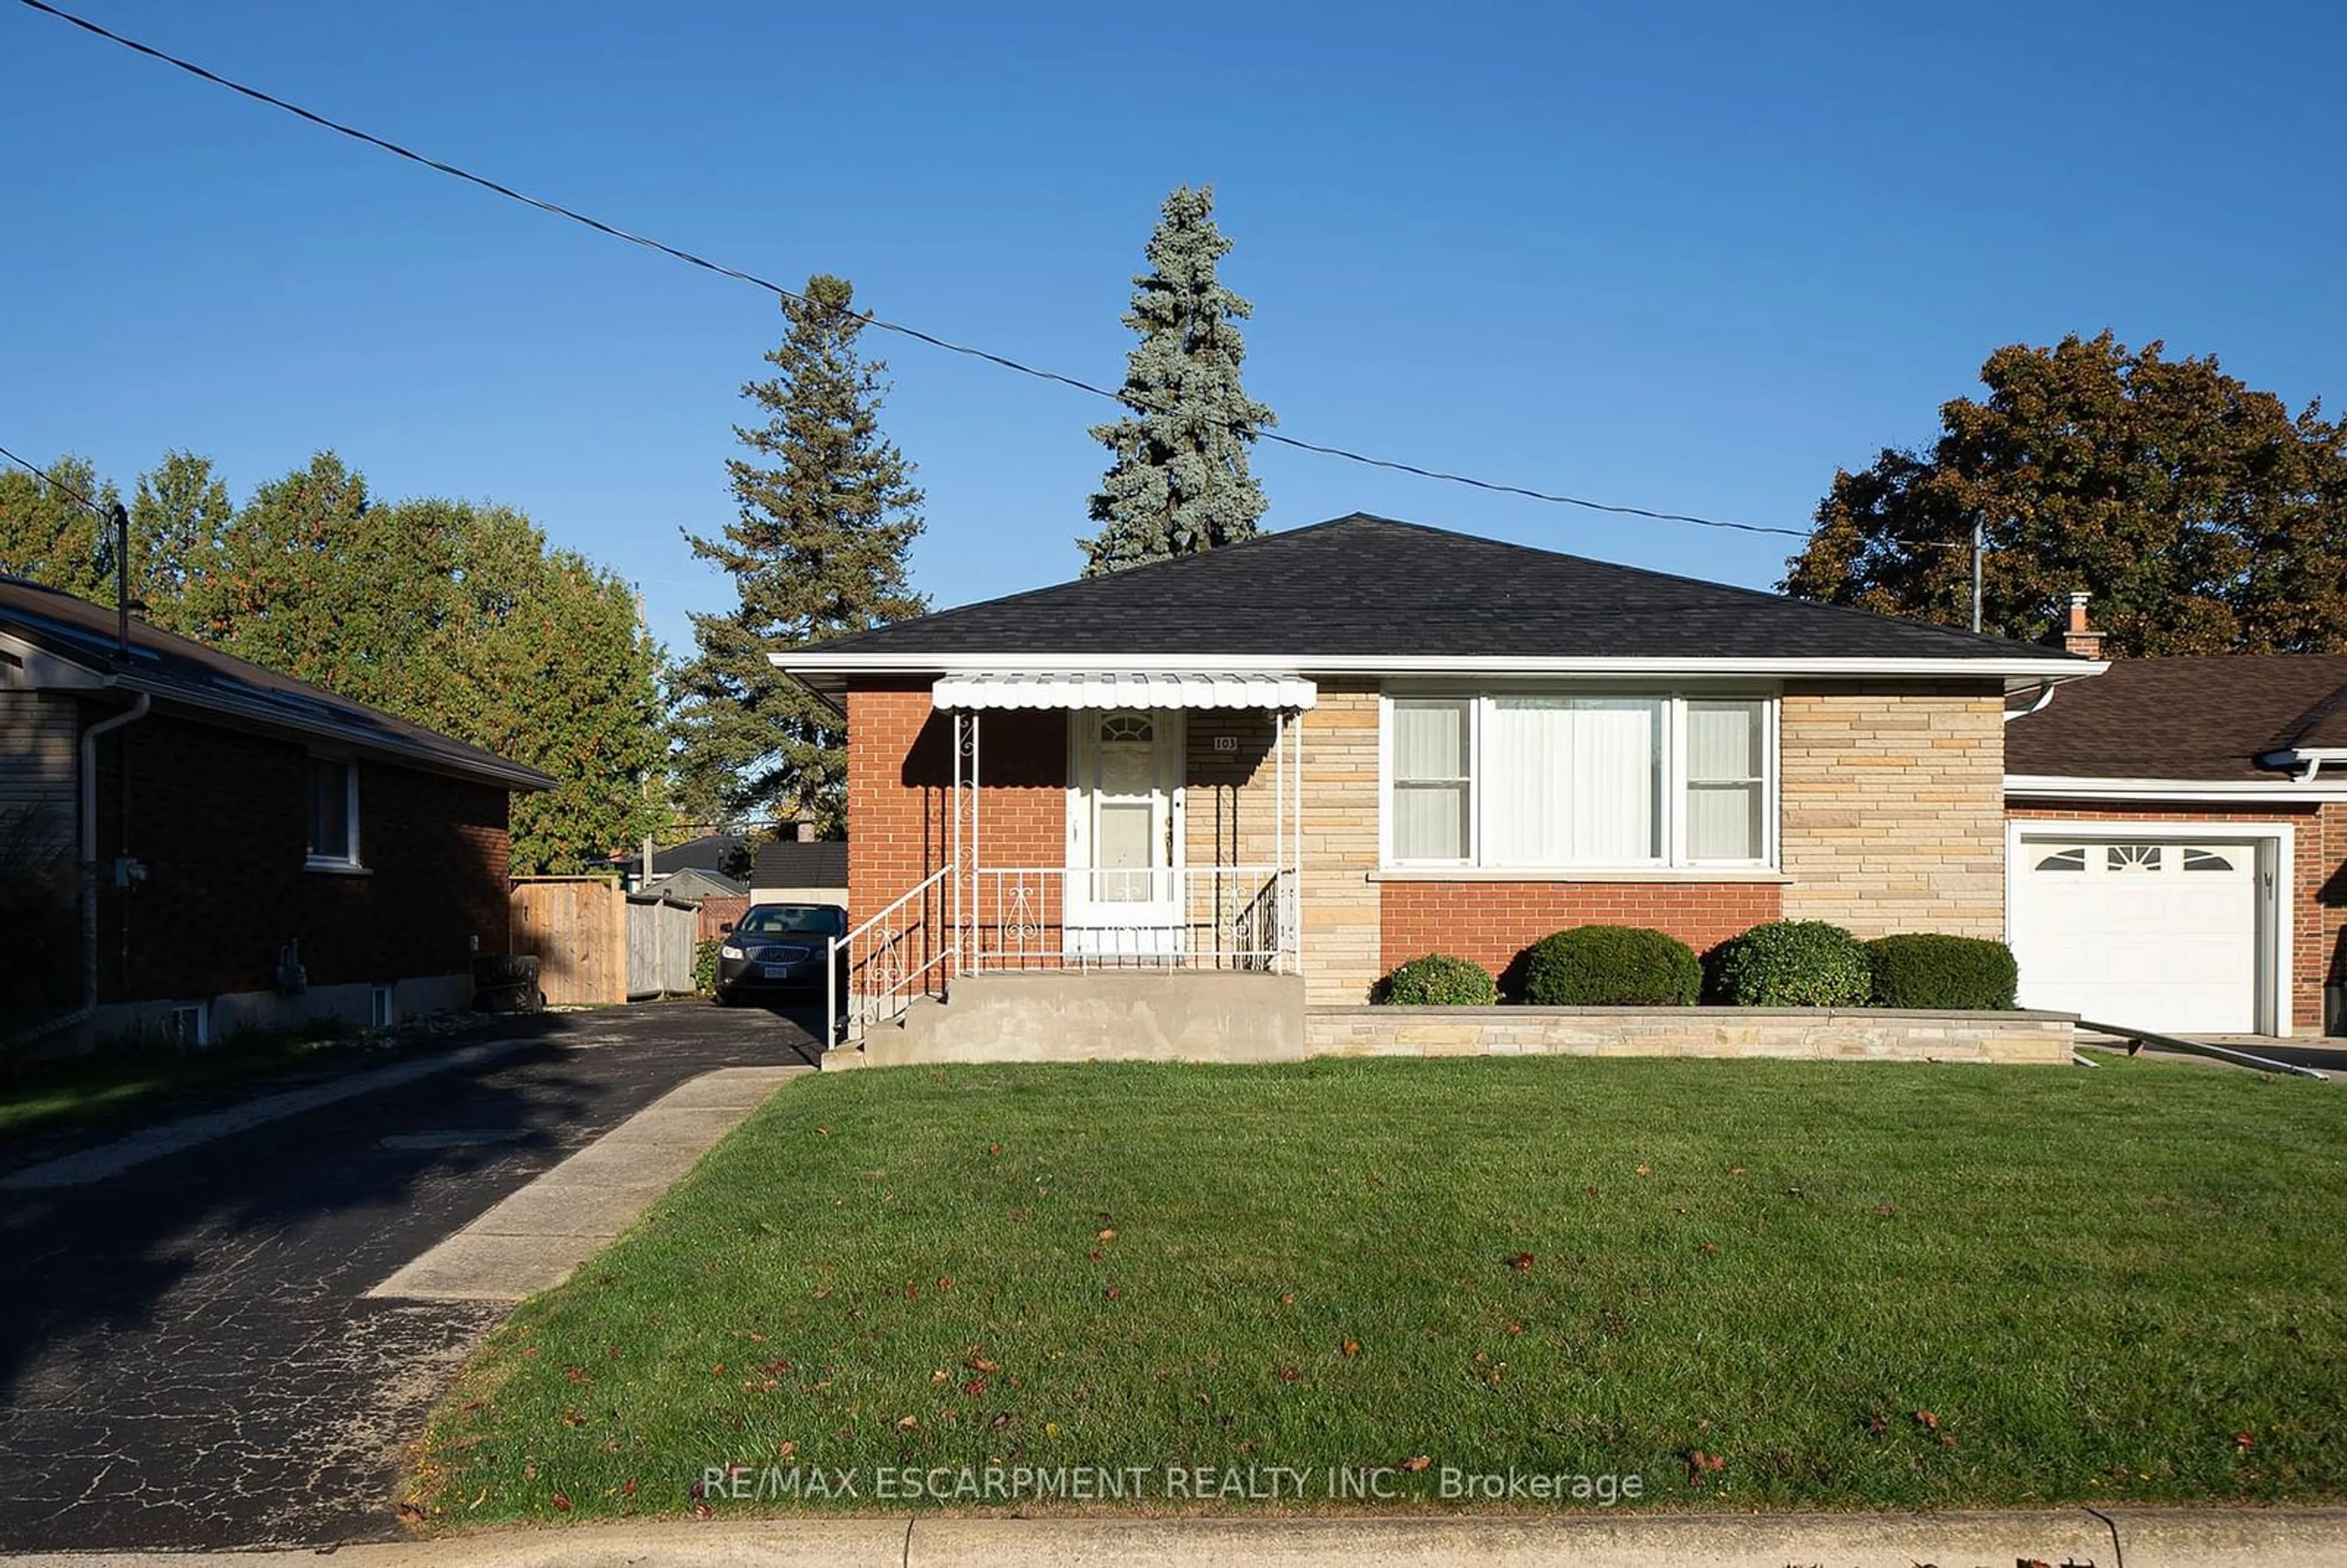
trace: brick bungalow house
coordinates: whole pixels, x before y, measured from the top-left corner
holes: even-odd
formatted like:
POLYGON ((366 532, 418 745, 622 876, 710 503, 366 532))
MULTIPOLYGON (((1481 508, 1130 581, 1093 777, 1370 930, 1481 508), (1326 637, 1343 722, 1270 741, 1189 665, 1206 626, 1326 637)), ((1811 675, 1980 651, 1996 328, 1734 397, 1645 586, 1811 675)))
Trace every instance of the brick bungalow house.
MULTIPOLYGON (((63 898, 82 904, 84 919, 68 989, 80 1004, 64 1015, 84 1040, 158 1027, 197 1043, 257 1022, 287 1023, 327 1014, 377 1024, 471 1002, 471 955, 507 950, 509 792, 549 787, 548 776, 302 682, 131 620, 126 657, 114 611, 19 579, 0 578, 0 810, 31 854, 46 859, 63 898), (75 866, 96 898, 72 899, 75 866)), ((40 1020, 36 1049, 55 1050, 67 1036, 56 1017, 0 1028, 0 1040, 40 1020)))
POLYGON ((1778 917, 1828 918, 1861 934, 1929 930, 1998 938, 2004 932, 2004 740, 2007 695, 2097 673, 2100 663, 2051 650, 1357 515, 1192 558, 955 609, 774 658, 847 716, 850 917, 865 926, 850 987, 873 1018, 1005 969, 1084 970, 1098 984, 1173 969, 1276 976, 1299 1007, 1356 1005, 1394 964, 1439 948, 1501 970, 1526 944, 1565 925, 1600 921, 1653 925, 1701 948, 1778 917))
MULTIPOLYGON (((2097 1021, 2182 1033, 2347 1034, 2340 991, 2347 978, 2347 655, 2188 657, 2116 661, 2094 682, 2019 700, 2006 735, 2010 938, 2021 961, 2023 1002, 2080 1013, 2097 1021)), ((2086 653, 2097 651, 2082 595, 2074 600, 2069 646, 2086 653)))

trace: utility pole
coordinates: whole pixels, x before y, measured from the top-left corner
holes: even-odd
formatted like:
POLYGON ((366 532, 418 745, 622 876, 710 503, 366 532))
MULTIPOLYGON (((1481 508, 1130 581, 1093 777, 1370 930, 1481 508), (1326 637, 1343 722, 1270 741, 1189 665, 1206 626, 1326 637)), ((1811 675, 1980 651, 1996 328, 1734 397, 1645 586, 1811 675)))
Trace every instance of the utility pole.
POLYGON ((114 528, 115 574, 117 578, 118 618, 118 660, 127 668, 130 659, 129 622, 131 598, 128 576, 128 516, 124 505, 117 500, 111 507, 110 519, 114 528))
POLYGON ((1972 589, 1971 595, 1971 629, 1976 635, 1983 630, 1983 559, 1984 544, 1984 529, 1982 518, 1976 514, 1972 525, 1971 544, 1972 589))

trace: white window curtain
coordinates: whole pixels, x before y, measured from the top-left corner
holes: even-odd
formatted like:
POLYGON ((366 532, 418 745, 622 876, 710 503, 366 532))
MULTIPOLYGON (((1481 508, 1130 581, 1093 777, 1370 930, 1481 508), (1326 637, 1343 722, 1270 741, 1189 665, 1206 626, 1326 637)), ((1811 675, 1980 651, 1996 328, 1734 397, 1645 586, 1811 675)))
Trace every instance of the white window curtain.
POLYGON ((1762 704, 1754 702, 1695 700, 1686 703, 1686 859, 1706 862, 1747 862, 1759 860, 1763 852, 1764 763, 1765 717, 1762 704))
POLYGON ((1656 860, 1661 853, 1658 795, 1662 704, 1658 700, 1504 695, 1491 702, 1483 749, 1486 800, 1485 863, 1493 865, 1633 864, 1656 860))
POLYGON ((1471 852, 1471 700, 1399 700, 1393 704, 1392 768, 1393 773, 1392 854, 1401 861, 1459 862, 1468 859, 1471 852))

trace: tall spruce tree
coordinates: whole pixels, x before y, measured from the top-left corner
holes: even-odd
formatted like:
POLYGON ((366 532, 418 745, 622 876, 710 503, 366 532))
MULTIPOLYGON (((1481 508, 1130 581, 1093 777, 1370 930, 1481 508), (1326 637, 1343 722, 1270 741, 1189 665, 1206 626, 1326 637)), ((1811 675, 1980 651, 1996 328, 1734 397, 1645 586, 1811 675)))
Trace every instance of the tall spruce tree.
POLYGON ((1252 314, 1252 304, 1221 284, 1215 269, 1231 246, 1213 220, 1213 187, 1178 189, 1169 195, 1145 252, 1151 271, 1136 276, 1132 308, 1122 320, 1143 339, 1131 354, 1121 397, 1133 414, 1090 432, 1113 453, 1112 462, 1088 510, 1100 532, 1084 541, 1087 578, 1254 537, 1266 504, 1246 455, 1259 427, 1277 424, 1272 410, 1245 395, 1240 369, 1245 350, 1236 322, 1252 314))
POLYGON ((879 429, 885 364, 861 358, 856 341, 867 319, 855 311, 848 281, 817 274, 798 299, 784 299, 784 338, 766 357, 777 374, 742 389, 765 417, 734 432, 750 455, 727 463, 738 514, 717 538, 685 533, 693 553, 733 576, 740 603, 733 612, 692 615, 698 653, 672 680, 678 708, 677 791, 683 802, 735 823, 810 815, 829 831, 845 821, 845 733, 836 715, 773 666, 767 654, 918 615, 927 602, 908 588, 907 551, 923 526, 912 466, 879 429))

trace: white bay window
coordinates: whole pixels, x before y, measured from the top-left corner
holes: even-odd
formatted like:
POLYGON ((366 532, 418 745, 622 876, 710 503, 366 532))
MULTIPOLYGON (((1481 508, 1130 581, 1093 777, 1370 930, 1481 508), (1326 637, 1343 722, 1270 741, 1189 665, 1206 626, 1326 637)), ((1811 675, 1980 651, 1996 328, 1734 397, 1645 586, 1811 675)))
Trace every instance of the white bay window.
POLYGON ((1661 869, 1713 866, 1755 868, 1771 864, 1772 703, 1760 698, 1498 692, 1473 696, 1396 696, 1387 702, 1387 864, 1399 867, 1661 869))

